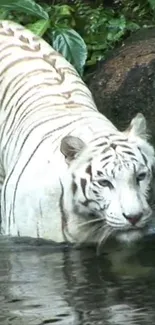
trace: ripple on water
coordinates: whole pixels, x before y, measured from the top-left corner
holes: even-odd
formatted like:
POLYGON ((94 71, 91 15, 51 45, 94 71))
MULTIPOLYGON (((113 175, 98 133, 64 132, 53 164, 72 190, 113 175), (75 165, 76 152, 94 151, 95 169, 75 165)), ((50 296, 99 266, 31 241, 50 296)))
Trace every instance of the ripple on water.
POLYGON ((154 240, 145 243, 139 247, 139 251, 128 249, 113 248, 112 251, 108 250, 98 257, 94 248, 86 248, 76 250, 72 248, 67 248, 62 246, 56 247, 50 244, 46 245, 42 243, 37 244, 24 242, 25 243, 15 242, 5 238, 1 238, 0 243, 0 324, 5 325, 43 325, 47 324, 74 325, 124 325, 155 325, 155 244, 154 240))

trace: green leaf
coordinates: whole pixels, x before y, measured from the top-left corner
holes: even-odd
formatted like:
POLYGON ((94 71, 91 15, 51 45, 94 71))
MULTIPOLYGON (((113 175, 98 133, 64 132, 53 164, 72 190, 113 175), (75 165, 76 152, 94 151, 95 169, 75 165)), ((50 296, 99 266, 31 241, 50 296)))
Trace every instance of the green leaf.
POLYGON ((35 34, 41 37, 45 34, 47 30, 50 26, 50 20, 40 19, 42 20, 39 20, 36 22, 35 23, 26 25, 26 27, 30 30, 35 34))
POLYGON ((121 30, 117 32, 113 31, 108 32, 107 36, 107 40, 113 42, 115 42, 121 39, 124 34, 124 32, 125 31, 121 30))
POLYGON ((72 12, 74 12, 74 10, 71 6, 65 5, 56 5, 55 7, 59 13, 60 16, 71 16, 72 12))
POLYGON ((148 0, 149 3, 152 9, 155 10, 155 0, 148 0))
POLYGON ((110 27, 112 28, 124 30, 126 26, 126 20, 124 16, 123 15, 118 18, 114 18, 110 19, 109 24, 110 27))
POLYGON ((89 59, 88 61, 87 59, 86 66, 90 66, 94 65, 99 61, 102 59, 102 60, 106 58, 105 57, 103 53, 101 52, 93 52, 93 53, 89 59))
POLYGON ((81 37, 76 31, 72 29, 63 28, 61 29, 57 29, 52 32, 52 43, 53 47, 65 57, 76 69, 79 73, 81 75, 83 74, 83 70, 87 57, 87 49, 86 45, 84 41, 81 37))
POLYGON ((136 22, 128 21, 126 26, 127 30, 134 31, 139 29, 140 27, 141 26, 135 23, 136 22))
POLYGON ((7 19, 8 13, 8 11, 3 8, 0 8, 0 18, 1 20, 6 19, 7 19))
POLYGON ((32 16, 37 16, 42 18, 47 19, 49 18, 47 12, 39 5, 33 0, 0 0, 0 7, 6 8, 7 10, 11 10, 23 12, 27 14, 34 15, 32 16))

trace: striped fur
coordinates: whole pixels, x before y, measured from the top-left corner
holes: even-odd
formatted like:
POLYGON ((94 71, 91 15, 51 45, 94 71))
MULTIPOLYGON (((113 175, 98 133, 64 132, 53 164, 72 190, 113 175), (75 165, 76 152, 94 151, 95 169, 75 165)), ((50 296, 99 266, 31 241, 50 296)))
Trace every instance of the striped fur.
POLYGON ((91 241, 101 243, 111 234, 120 239, 127 240, 135 240, 143 235, 152 218, 152 210, 148 203, 149 191, 152 180, 152 168, 154 164, 154 152, 146 137, 146 125, 144 117, 140 114, 132 121, 129 129, 123 133, 119 132, 111 122, 98 112, 90 92, 75 70, 61 55, 56 52, 44 41, 37 37, 20 25, 7 21, 0 21, 0 28, 0 141, 0 177, 1 199, 1 233, 13 236, 22 236, 39 237, 59 242, 67 241, 76 242, 91 241))

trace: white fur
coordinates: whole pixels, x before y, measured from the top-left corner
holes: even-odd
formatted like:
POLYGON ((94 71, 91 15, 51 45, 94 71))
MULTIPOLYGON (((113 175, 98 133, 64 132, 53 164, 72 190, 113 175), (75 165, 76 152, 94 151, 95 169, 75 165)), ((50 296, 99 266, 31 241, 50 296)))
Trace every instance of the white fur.
POLYGON ((99 243, 105 240, 111 233, 121 240, 129 241, 134 240, 142 236, 146 225, 150 222, 152 214, 151 209, 146 201, 148 189, 152 180, 152 168, 154 164, 154 150, 147 140, 146 122, 142 115, 138 115, 131 123, 130 128, 123 133, 119 132, 111 122, 98 112, 90 92, 75 70, 62 56, 57 53, 44 41, 35 37, 31 32, 12 22, 4 21, 0 23, 0 70, 1 90, 0 94, 1 106, 0 119, 1 123, 0 144, 0 185, 2 189, 1 202, 1 232, 5 235, 38 237, 59 242, 66 240, 76 242, 90 241, 99 243), (93 193, 93 185, 86 170, 90 163, 90 158, 94 181, 97 181, 97 170, 103 171, 103 178, 108 176, 113 186, 113 191, 106 188, 100 188, 98 199, 93 193), (125 156, 130 168, 125 167, 125 161, 122 157, 122 147, 119 143, 119 139, 125 139, 138 161, 135 169, 130 155, 125 156), (81 203, 84 199, 80 183, 80 178, 85 178, 87 182, 86 190, 87 196, 96 201, 86 208, 81 203), (136 215, 141 213, 142 217, 134 228, 123 216, 122 213, 136 215), (98 227, 97 223, 92 223, 88 216, 91 209, 95 217, 100 217, 104 224, 104 229, 98 227), (145 171, 146 177, 139 187, 135 181, 136 175, 145 171), (72 183, 72 174, 74 174, 78 190, 74 197, 71 189, 72 183), (107 164, 106 168, 102 168, 101 159, 110 153, 112 155, 107 164), (107 145, 97 148, 98 140, 92 141, 98 136, 100 141, 107 141, 107 145), (147 156, 148 166, 144 166, 144 161, 138 147, 147 156), (110 147, 113 143, 117 144, 116 151, 110 147), (62 195, 62 186, 64 191, 63 201, 59 199, 62 195), (74 142, 72 137, 66 140, 65 136, 74 136, 74 142), (115 169, 115 178, 110 174, 115 169), (106 153, 101 152, 107 147, 106 153), (121 165, 121 172, 117 169, 121 165), (60 200, 64 208, 60 207, 60 200), (117 165, 115 165, 117 153, 117 165), (112 132, 113 136, 109 136, 112 132), (66 153, 70 150, 70 154, 66 153))

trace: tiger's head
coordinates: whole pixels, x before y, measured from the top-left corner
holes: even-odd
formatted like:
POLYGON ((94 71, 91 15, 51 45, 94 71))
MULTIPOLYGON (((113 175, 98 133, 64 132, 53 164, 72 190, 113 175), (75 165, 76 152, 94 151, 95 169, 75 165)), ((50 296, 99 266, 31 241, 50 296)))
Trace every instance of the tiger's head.
POLYGON ((85 144, 81 139, 71 136, 67 136, 61 140, 61 151, 64 155, 68 164, 67 179, 68 186, 64 185, 64 207, 68 214, 76 216, 79 227, 78 234, 79 239, 83 228, 85 235, 85 241, 89 240, 103 242, 110 236, 114 236, 121 241, 132 242, 143 236, 152 220, 152 210, 149 202, 151 189, 153 181, 153 168, 155 164, 154 150, 147 140, 147 134, 146 121, 143 115, 139 113, 131 122, 129 128, 124 132, 115 131, 107 135, 100 135, 88 144, 85 144))

